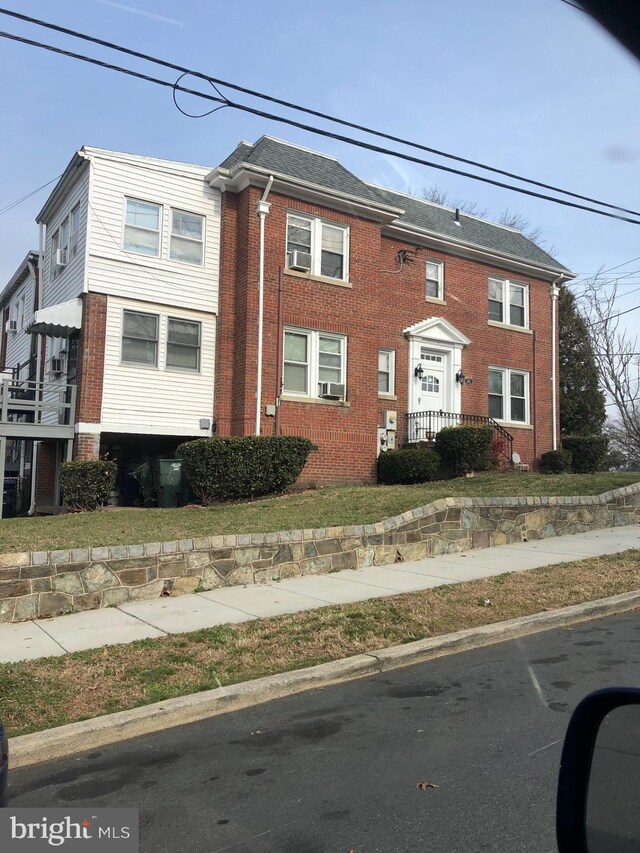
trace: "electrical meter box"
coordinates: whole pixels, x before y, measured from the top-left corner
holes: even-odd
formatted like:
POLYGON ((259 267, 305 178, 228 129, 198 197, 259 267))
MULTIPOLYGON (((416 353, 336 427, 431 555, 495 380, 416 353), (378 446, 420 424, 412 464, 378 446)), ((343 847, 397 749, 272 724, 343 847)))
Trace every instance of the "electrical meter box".
POLYGON ((397 411, 386 410, 385 413, 385 426, 386 430, 397 430, 397 411))

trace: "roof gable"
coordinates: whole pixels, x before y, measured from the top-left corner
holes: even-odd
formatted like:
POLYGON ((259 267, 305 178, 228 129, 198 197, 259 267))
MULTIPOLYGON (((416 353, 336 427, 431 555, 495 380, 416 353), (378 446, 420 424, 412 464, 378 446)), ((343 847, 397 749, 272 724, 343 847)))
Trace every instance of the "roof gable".
POLYGON ((419 322, 403 330, 403 334, 408 337, 418 337, 427 338, 461 346, 465 346, 471 343, 471 340, 462 333, 448 321, 441 317, 432 317, 419 322))

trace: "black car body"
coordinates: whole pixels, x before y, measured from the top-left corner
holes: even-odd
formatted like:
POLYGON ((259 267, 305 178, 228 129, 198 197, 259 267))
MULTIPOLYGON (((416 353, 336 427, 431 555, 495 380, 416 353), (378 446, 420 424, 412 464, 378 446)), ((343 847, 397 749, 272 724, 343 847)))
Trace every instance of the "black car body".
POLYGON ((5 729, 0 719, 0 807, 6 806, 8 801, 7 788, 8 783, 7 779, 8 775, 8 742, 5 729))

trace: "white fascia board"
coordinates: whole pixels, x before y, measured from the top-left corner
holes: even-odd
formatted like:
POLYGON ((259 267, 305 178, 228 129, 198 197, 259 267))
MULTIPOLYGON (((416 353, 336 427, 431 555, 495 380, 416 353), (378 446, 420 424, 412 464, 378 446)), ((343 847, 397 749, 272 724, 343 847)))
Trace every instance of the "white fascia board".
POLYGON ((391 224, 386 226, 383 232, 385 236, 396 237, 411 242, 423 242, 425 245, 465 257, 500 266, 508 266, 517 271, 536 277, 552 280, 561 275, 566 281, 575 278, 577 274, 560 267, 546 267, 506 253, 502 253, 469 243, 454 240, 443 235, 426 231, 406 225, 391 224))
POLYGON ((201 179, 206 179, 210 171, 210 167, 187 163, 183 162, 132 154, 85 146, 82 150, 87 158, 91 160, 101 160, 120 163, 157 172, 163 172, 168 174, 201 179))
POLYGON ((61 177, 36 217, 36 223, 46 225, 56 207, 62 198, 64 198, 69 188, 75 181, 82 172, 82 167, 86 166, 87 158, 82 149, 75 153, 61 177))

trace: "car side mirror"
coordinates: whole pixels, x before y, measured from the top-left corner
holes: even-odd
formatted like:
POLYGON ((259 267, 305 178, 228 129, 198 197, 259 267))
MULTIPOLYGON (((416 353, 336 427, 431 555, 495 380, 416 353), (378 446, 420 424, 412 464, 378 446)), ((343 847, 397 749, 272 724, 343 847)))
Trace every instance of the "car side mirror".
POLYGON ((610 688, 590 694, 578 705, 570 721, 563 747, 558 786, 556 831, 559 853, 640 853, 640 688, 610 688))

